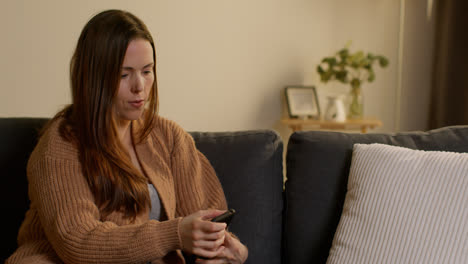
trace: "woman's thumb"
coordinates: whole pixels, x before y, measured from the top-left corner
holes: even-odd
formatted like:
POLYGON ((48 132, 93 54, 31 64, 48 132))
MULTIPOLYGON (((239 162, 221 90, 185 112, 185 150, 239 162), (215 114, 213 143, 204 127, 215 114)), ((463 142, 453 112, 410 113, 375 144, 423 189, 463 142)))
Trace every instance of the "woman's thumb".
POLYGON ((209 209, 210 210, 205 210, 201 211, 201 218, 204 220, 208 220, 213 218, 226 212, 227 211, 223 210, 209 209))

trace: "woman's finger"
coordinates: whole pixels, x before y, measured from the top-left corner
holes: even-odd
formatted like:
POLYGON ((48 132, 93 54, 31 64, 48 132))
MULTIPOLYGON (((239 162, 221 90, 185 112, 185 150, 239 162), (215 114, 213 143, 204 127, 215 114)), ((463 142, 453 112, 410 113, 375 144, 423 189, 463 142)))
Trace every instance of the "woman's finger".
POLYGON ((210 220, 215 217, 224 213, 225 212, 227 211, 219 210, 211 209, 213 210, 203 210, 199 211, 201 219, 204 220, 210 220))
POLYGON ((225 238, 225 230, 222 230, 217 232, 211 233, 203 233, 203 240, 212 241, 221 239, 224 240, 225 238))
POLYGON ((228 260, 221 258, 216 258, 214 259, 197 259, 195 262, 195 263, 200 264, 224 264, 229 263, 228 260))
POLYGON ((203 248, 208 250, 212 250, 217 249, 224 243, 224 236, 216 240, 202 240, 194 241, 194 248, 203 248))
POLYGON ((217 257, 225 248, 224 246, 220 246, 218 249, 213 251, 202 248, 194 248, 193 252, 195 255, 209 259, 211 259, 217 257))
POLYGON ((207 221, 200 221, 198 227, 199 229, 206 233, 213 233, 225 230, 227 226, 226 223, 218 223, 207 221))

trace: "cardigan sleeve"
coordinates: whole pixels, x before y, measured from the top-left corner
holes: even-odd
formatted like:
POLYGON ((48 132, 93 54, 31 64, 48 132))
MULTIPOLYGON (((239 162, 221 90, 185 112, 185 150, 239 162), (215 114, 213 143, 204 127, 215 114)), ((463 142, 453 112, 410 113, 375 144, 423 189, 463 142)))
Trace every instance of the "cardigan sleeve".
POLYGON ((118 225, 112 222, 106 222, 100 221, 100 215, 78 161, 62 159, 58 155, 52 156, 42 154, 29 164, 28 171, 30 199, 37 209, 40 221, 48 240, 60 258, 66 263, 141 263, 161 258, 170 252, 181 248, 181 244, 178 229, 181 218, 161 222, 155 221, 147 221, 141 224, 118 225))
POLYGON ((228 208, 223 190, 218 178, 213 168, 208 160, 196 147, 192 137, 180 127, 176 127, 174 135, 174 146, 171 157, 171 167, 174 180, 177 205, 176 206, 176 216, 186 216, 199 210, 212 209, 224 210, 228 208))

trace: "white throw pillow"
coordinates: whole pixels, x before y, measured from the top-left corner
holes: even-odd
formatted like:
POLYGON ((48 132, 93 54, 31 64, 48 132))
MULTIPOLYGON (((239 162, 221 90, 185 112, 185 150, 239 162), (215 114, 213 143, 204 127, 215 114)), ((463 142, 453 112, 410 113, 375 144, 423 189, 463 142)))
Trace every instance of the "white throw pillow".
POLYGON ((355 144, 354 147, 346 197, 343 212, 333 242, 327 263, 464 263, 468 263, 468 154, 436 151, 422 151, 380 144, 355 144))

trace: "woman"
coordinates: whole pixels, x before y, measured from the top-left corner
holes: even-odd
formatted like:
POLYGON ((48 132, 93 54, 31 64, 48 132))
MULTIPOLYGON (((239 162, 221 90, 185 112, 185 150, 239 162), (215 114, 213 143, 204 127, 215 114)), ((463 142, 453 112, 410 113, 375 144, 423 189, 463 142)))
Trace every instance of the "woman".
POLYGON ((60 112, 51 120, 30 157, 27 170, 31 204, 18 235, 19 247, 6 263, 183 263, 182 250, 186 255, 199 256, 196 263, 243 263, 247 257, 247 248, 225 229, 227 224, 210 222, 210 219, 224 212, 226 203, 223 191, 213 169, 206 158, 197 150, 191 137, 176 124, 157 115, 157 93, 154 43, 146 26, 135 16, 125 11, 109 10, 96 15, 88 22, 81 34, 71 62, 71 72, 72 104, 60 112))

